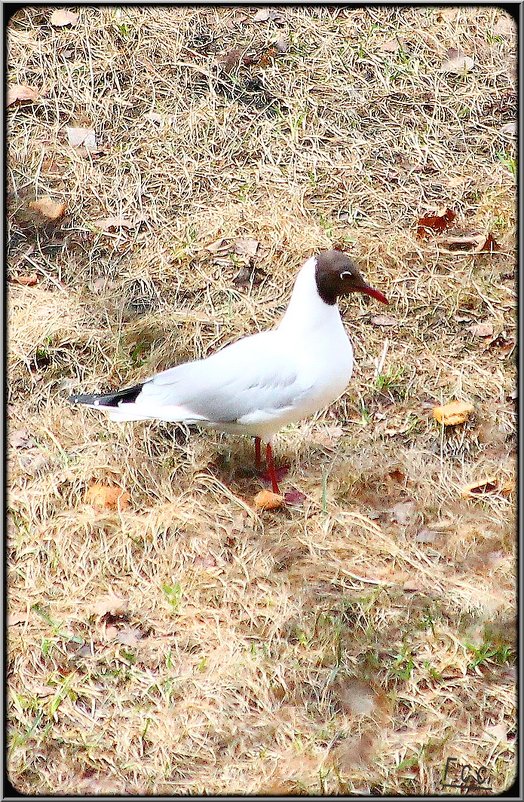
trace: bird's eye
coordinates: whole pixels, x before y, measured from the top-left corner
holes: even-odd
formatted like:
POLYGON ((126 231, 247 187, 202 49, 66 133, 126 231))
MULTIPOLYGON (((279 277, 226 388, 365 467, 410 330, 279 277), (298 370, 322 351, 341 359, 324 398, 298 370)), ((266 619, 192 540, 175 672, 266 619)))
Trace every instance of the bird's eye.
POLYGON ((352 273, 349 271, 342 271, 340 274, 340 279, 343 280, 347 278, 351 278, 352 277, 352 273))

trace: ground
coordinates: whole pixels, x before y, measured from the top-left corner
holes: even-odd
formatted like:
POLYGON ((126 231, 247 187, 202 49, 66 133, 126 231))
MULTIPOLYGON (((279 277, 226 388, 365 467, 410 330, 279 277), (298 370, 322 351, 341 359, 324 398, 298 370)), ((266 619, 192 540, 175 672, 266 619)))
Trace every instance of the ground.
POLYGON ((498 792, 510 784, 515 772, 515 321, 516 35, 512 19, 494 7, 283 7, 268 13, 255 8, 81 7, 65 26, 43 5, 18 9, 8 28, 8 84, 34 87, 39 97, 12 101, 8 111, 9 490, 8 495, 8 770, 12 783, 23 793, 177 793, 434 794, 453 792, 462 765, 470 765, 478 783, 498 792), (279 433, 276 458, 291 465, 282 490, 298 489, 306 495, 303 505, 260 512, 252 499, 264 485, 253 469, 253 445, 246 439, 155 423, 116 424, 67 402, 68 394, 124 387, 186 359, 204 356, 245 334, 273 326, 286 308, 295 273, 309 255, 335 245, 356 258, 367 280, 389 296, 389 308, 359 297, 341 305, 358 364, 346 393, 327 410, 279 433), (459 426, 444 426, 433 419, 433 407, 454 400, 471 403, 475 413, 459 426), (115 510, 93 497, 109 485, 125 491, 115 510), (454 212, 436 227, 418 230, 420 218, 454 212), (77 136, 66 128, 94 128, 95 141, 77 136), (45 209, 29 205, 49 196, 45 209))

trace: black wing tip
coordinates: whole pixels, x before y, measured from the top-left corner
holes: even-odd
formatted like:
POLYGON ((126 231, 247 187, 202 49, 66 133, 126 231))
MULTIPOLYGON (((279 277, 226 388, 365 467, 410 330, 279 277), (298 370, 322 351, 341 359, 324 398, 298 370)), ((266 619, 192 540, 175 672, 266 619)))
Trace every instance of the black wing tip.
POLYGON ((143 384, 139 384, 132 387, 110 393, 103 395, 95 394, 73 395, 69 396, 68 401, 73 404, 86 404, 91 405, 117 407, 122 402, 129 403, 133 403, 142 390, 143 384))
POLYGON ((95 395, 83 395, 72 395, 67 398, 68 402, 72 404, 88 404, 93 403, 97 396, 95 395))

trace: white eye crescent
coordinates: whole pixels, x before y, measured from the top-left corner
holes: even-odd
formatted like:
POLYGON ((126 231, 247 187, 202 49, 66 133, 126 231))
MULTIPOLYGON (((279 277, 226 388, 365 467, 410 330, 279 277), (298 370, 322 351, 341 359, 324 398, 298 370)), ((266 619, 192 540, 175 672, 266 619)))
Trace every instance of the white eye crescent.
POLYGON ((344 271, 340 273, 340 279, 343 280, 346 278, 350 278, 352 277, 352 273, 349 271, 344 271))

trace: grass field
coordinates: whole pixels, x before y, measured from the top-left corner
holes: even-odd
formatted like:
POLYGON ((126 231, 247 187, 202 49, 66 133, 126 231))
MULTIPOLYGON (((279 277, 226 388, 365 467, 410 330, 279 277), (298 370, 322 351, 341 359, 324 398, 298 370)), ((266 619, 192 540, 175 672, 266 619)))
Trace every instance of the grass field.
POLYGON ((33 87, 39 96, 10 103, 8 114, 9 309, 8 770, 12 782, 22 793, 155 793, 438 794, 456 790, 441 786, 447 759, 483 769, 493 793, 511 784, 515 763, 515 336, 516 32, 510 17, 493 7, 282 8, 257 15, 257 8, 80 8, 67 25, 51 24, 51 7, 18 9, 8 28, 8 84, 33 87), (282 489, 298 488, 307 496, 303 506, 260 513, 252 501, 263 485, 253 470, 253 446, 249 440, 155 423, 118 425, 67 403, 67 395, 131 385, 160 369, 208 354, 243 335, 273 326, 286 307, 295 274, 307 256, 335 245, 355 257, 368 280, 391 299, 388 309, 362 297, 341 305, 358 364, 346 393, 326 411, 279 434, 276 459, 292 464, 282 489), (465 424, 443 428, 432 416, 434 406, 454 399, 473 403, 476 412, 465 424), (92 483, 121 487, 130 497, 116 509, 89 504, 92 483), (446 231, 417 234, 418 220, 450 209, 456 216, 446 231), (94 129, 90 140, 71 145, 77 128, 94 129), (473 250, 490 233, 498 249, 473 250), (484 482, 484 492, 462 493, 466 485, 484 482))

